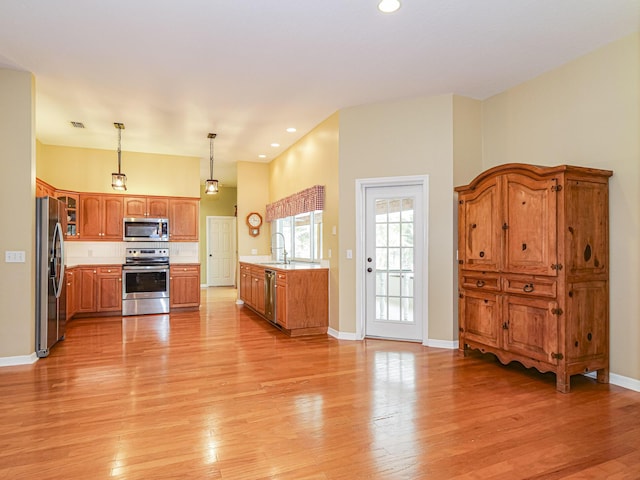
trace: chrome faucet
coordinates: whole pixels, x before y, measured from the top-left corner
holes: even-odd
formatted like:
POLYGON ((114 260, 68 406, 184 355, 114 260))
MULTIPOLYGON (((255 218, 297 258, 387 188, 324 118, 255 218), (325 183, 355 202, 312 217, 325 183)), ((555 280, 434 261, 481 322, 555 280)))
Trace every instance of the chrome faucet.
MULTIPOLYGON (((285 247, 285 239, 284 235, 280 232, 276 232, 272 234, 271 239, 271 250, 272 256, 275 252, 273 251, 282 248, 283 252, 283 260, 284 264, 288 264, 287 257, 288 254, 285 247), (277 238, 278 236, 282 237, 282 247, 278 247, 277 244, 277 238), (274 236, 276 239, 275 243, 274 241, 274 236)), ((275 260, 278 261, 277 254, 275 260)))

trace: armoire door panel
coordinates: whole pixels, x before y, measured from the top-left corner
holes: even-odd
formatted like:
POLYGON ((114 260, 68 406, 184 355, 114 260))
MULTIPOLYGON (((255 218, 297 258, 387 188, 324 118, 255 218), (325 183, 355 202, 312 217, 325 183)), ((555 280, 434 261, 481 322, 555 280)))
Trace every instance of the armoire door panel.
POLYGON ((567 182, 565 194, 567 206, 567 228, 565 236, 567 244, 566 250, 569 254, 566 260, 568 272, 573 275, 592 275, 606 272, 608 268, 608 204, 607 183, 572 180, 567 182))
POLYGON ((458 254, 463 263, 463 268, 468 269, 497 271, 501 268, 502 246, 502 237, 500 227, 501 218, 500 183, 494 179, 492 184, 484 186, 481 191, 471 193, 461 198, 462 202, 459 217, 460 238, 462 249, 458 254))
POLYGON ((504 176, 506 181, 505 212, 506 227, 505 232, 505 271, 516 273, 520 272, 530 274, 556 275, 557 271, 553 267, 557 262, 557 233, 556 226, 557 194, 555 188, 557 183, 555 179, 548 179, 538 180, 519 174, 509 174, 504 176))
POLYGON ((488 346, 498 347, 500 342, 500 326, 496 319, 499 318, 499 306, 496 295, 482 292, 472 291, 464 291, 461 298, 459 307, 464 315, 464 321, 460 326, 464 331, 465 338, 470 341, 475 341, 488 346))
POLYGON ((505 296, 503 310, 504 314, 503 318, 505 322, 503 349, 509 352, 523 354, 531 358, 548 363, 557 364, 557 359, 554 355, 558 355, 558 316, 551 312, 557 308, 557 303, 553 301, 525 298, 514 296, 505 296))

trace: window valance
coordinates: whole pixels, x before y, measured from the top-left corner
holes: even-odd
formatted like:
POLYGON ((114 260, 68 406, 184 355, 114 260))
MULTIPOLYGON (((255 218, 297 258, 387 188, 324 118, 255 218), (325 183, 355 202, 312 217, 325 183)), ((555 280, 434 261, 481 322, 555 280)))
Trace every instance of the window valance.
POLYGON ((265 221, 269 222, 278 219, 292 216, 303 213, 324 209, 325 189, 323 185, 316 185, 306 189, 267 205, 266 208, 266 216, 265 221))

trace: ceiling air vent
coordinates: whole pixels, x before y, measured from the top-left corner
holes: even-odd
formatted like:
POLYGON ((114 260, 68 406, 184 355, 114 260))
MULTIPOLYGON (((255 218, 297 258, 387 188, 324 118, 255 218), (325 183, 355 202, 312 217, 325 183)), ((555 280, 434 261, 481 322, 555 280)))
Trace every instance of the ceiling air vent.
POLYGON ((85 126, 82 122, 70 121, 71 125, 75 128, 85 128, 85 126))

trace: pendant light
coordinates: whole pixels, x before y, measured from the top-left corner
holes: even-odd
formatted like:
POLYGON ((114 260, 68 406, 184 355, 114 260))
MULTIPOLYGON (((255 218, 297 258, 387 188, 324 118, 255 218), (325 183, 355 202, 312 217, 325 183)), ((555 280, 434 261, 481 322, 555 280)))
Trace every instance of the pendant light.
POLYGON ((213 141, 216 137, 216 133, 209 133, 208 137, 210 140, 210 179, 206 180, 205 187, 205 194, 215 194, 219 192, 218 184, 218 180, 213 178, 213 165, 214 161, 213 154, 213 141))
POLYGON ((118 148, 117 152, 118 156, 118 173, 112 173, 112 189, 120 191, 127 191, 126 182, 126 175, 121 172, 121 132, 125 127, 123 123, 114 123, 114 127, 118 130, 118 148))

